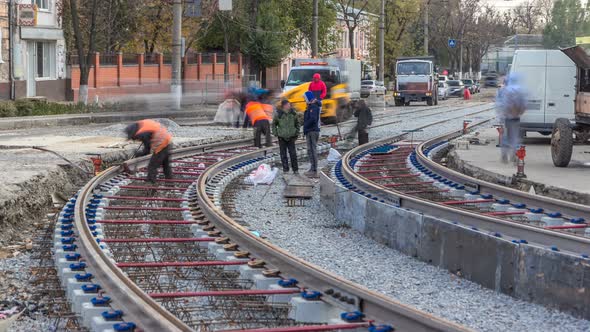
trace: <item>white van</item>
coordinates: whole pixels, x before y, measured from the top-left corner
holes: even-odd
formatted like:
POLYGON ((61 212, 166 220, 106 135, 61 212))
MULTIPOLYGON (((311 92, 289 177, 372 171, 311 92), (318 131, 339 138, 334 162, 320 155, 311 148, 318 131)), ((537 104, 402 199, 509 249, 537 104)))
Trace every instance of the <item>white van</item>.
POLYGON ((576 67, 573 61, 560 50, 516 50, 514 56, 510 72, 517 73, 523 86, 526 90, 528 102, 526 111, 521 118, 521 132, 535 131, 545 134, 550 134, 554 123, 557 118, 564 118, 573 119, 575 110, 576 84, 576 67))

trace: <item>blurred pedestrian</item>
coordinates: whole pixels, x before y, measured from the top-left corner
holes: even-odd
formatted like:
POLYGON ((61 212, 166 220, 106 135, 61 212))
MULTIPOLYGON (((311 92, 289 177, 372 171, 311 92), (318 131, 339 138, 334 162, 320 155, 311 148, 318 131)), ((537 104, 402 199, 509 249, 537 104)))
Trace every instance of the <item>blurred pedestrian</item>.
POLYGON ((358 144, 361 145, 368 143, 369 139, 368 134, 368 127, 372 124, 373 118, 371 109, 367 105, 365 101, 361 99, 361 100, 356 103, 355 108, 354 115, 357 119, 357 123, 356 128, 358 135, 358 144))
POLYGON ((261 102, 257 100, 252 100, 247 103, 245 107, 245 119, 243 127, 247 128, 250 123, 254 129, 254 147, 262 148, 261 137, 264 134, 266 138, 266 146, 268 147, 272 146, 272 142, 270 124, 271 117, 265 111, 261 102))
POLYGON ((498 122, 504 126, 501 148, 501 159, 503 163, 508 163, 509 160, 515 162, 517 159, 515 154, 520 145, 521 134, 520 129, 520 118, 526 109, 526 93, 520 84, 520 78, 516 73, 512 73, 505 79, 505 85, 498 92, 496 99, 496 110, 498 122))
POLYGON ((159 167, 162 166, 166 179, 170 179, 173 177, 172 173, 172 169, 170 165, 170 157, 172 141, 172 136, 162 124, 153 120, 147 119, 133 123, 124 129, 128 139, 140 141, 143 143, 143 151, 137 151, 134 157, 138 157, 148 155, 151 151, 152 155, 147 166, 148 171, 147 178, 149 182, 155 183, 157 176, 159 167))
POLYGON ((291 167, 294 174, 298 174, 298 168, 297 153, 295 143, 298 137, 300 125, 297 113, 291 106, 288 100, 282 100, 280 106, 274 116, 272 125, 273 133, 278 138, 281 160, 284 174, 289 172, 289 157, 291 162, 291 167))
POLYGON ((305 174, 306 176, 314 178, 317 177, 317 166, 318 162, 317 147, 320 131, 320 108, 321 102, 316 98, 312 92, 309 91, 305 93, 305 98, 307 105, 307 107, 304 113, 304 122, 303 129, 307 144, 307 148, 308 158, 310 162, 310 169, 305 174))

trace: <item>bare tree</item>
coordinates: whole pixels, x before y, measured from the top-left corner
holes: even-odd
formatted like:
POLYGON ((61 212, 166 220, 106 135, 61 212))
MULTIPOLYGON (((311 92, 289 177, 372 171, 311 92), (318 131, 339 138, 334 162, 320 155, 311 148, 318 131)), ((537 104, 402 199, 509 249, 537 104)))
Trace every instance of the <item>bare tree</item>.
POLYGON ((78 0, 69 0, 70 5, 72 28, 74 33, 79 60, 80 74, 79 103, 80 102, 87 104, 88 100, 88 87, 89 71, 92 64, 92 58, 95 52, 96 27, 97 5, 98 0, 91 0, 90 15, 90 26, 88 32, 88 39, 85 39, 82 32, 81 17, 78 5, 78 0), (84 49, 84 40, 88 40, 88 52, 85 56, 84 49))
POLYGON ((363 19, 364 19, 365 11, 369 2, 368 0, 338 0, 336 5, 338 5, 346 25, 348 32, 348 36, 350 51, 350 58, 353 59, 355 58, 354 46, 355 48, 354 39, 354 33, 363 19), (358 8, 356 7, 361 6, 358 8))
POLYGON ((513 12, 517 25, 522 28, 526 34, 530 34, 538 30, 540 24, 541 16, 541 10, 539 6, 535 2, 531 0, 527 0, 515 8, 514 7, 513 12))

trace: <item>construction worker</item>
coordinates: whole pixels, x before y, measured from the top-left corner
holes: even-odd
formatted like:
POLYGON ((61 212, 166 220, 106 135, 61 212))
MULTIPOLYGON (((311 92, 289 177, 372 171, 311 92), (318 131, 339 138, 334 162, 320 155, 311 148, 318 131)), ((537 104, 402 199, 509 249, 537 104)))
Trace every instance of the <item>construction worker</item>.
POLYGON ((327 88, 325 83, 321 80, 321 76, 319 73, 315 73, 314 75, 313 73, 312 81, 309 86, 308 91, 312 91, 314 95, 316 100, 319 101, 323 100, 326 97, 327 93, 327 88))
POLYGON ((246 128, 250 123, 254 129, 254 146, 260 148, 262 147, 261 142, 261 135, 264 134, 266 138, 266 146, 268 147, 272 146, 272 142, 270 124, 271 117, 266 113, 264 108, 261 102, 257 100, 253 100, 248 102, 245 107, 245 115, 244 128, 246 128))
POLYGON ((148 171, 147 180, 153 183, 155 183, 160 165, 162 166, 166 179, 172 179, 172 171, 169 158, 171 151, 172 136, 162 124, 153 120, 147 119, 133 123, 124 129, 128 139, 139 141, 143 142, 143 151, 137 151, 134 157, 138 157, 148 155, 151 151, 152 155, 148 165, 148 171))
POLYGON ((284 174, 289 172, 289 158, 290 156, 292 169, 294 174, 298 175, 298 169, 297 152, 295 143, 299 135, 299 128, 300 126, 298 116, 296 112, 291 106, 288 100, 281 100, 281 106, 274 116, 272 125, 273 133, 278 139, 280 150, 280 156, 284 174))
POLYGON ((310 169, 304 175, 311 178, 317 178, 317 166, 318 162, 317 143, 319 139, 320 131, 320 109, 321 101, 314 97, 311 91, 306 92, 304 97, 307 103, 307 107, 304 113, 304 120, 303 129, 307 144, 307 152, 310 163, 310 169))
POLYGON ((372 123, 373 119, 371 109, 366 105, 365 101, 361 99, 361 100, 356 103, 355 107, 354 116, 357 117, 357 123, 356 128, 358 135, 358 144, 361 145, 368 143, 369 137, 367 129, 372 123))

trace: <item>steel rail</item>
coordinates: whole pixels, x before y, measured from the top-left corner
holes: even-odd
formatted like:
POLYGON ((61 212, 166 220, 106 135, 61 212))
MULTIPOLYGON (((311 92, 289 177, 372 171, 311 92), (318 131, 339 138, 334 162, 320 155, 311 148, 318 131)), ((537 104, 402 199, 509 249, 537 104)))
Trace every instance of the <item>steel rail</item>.
MULTIPOLYGON (((549 247, 556 246, 562 251, 566 251, 576 255, 580 253, 590 252, 590 238, 584 237, 525 224, 514 221, 481 214, 420 198, 415 197, 374 182, 360 176, 354 171, 350 164, 352 158, 362 152, 385 143, 394 143, 400 140, 400 136, 395 136, 374 141, 351 150, 342 157, 342 170, 344 176, 358 187, 362 188, 366 191, 375 193, 402 208, 411 210, 434 216, 454 222, 459 222, 465 225, 490 232, 496 232, 517 239, 526 239, 529 243, 549 247)), ((470 128, 481 125, 491 120, 490 119, 471 124, 470 128)), ((461 131, 454 131, 452 135, 456 135, 461 131)), ((470 177, 468 182, 475 181, 470 177)))
MULTIPOLYGON (((126 319, 134 321, 145 331, 193 331, 190 327, 163 307, 128 278, 123 272, 101 249, 93 237, 86 219, 85 208, 90 199, 95 188, 121 171, 120 167, 112 167, 90 180, 82 189, 75 206, 75 221, 76 227, 79 231, 79 243, 85 259, 93 269, 95 279, 107 291, 111 294, 116 294, 113 298, 114 306, 125 309, 125 315, 126 319)), ((175 158, 213 151, 217 149, 223 149, 240 146, 252 140, 248 139, 209 144, 201 146, 191 147, 174 150, 173 154, 175 158)), ((149 160, 149 156, 132 160, 127 163, 137 166, 146 166, 149 160)))
MULTIPOLYGON (((357 297, 360 301, 360 309, 368 318, 393 325, 397 331, 467 331, 465 327, 436 317, 403 304, 336 275, 318 266, 298 258, 289 252, 253 234, 247 229, 228 216, 216 206, 206 193, 206 187, 215 176, 235 164, 272 151, 272 149, 265 149, 234 157, 220 162, 207 169, 197 181, 197 200, 201 209, 210 222, 226 236, 233 239, 241 248, 250 252, 258 258, 279 269, 284 274, 297 279, 307 288, 329 293, 336 290, 357 297)), ((331 302, 329 296, 323 296, 324 301, 331 302)))
POLYGON ((590 221, 590 206, 579 204, 573 202, 561 200, 545 196, 534 195, 508 187, 502 186, 465 175, 442 165, 430 159, 424 154, 423 150, 427 147, 443 141, 447 141, 461 136, 461 131, 456 131, 439 136, 424 142, 418 146, 416 150, 418 160, 425 166, 438 174, 456 182, 474 184, 478 186, 480 191, 521 203, 524 203, 530 206, 543 208, 550 211, 559 212, 572 217, 582 217, 590 221))

